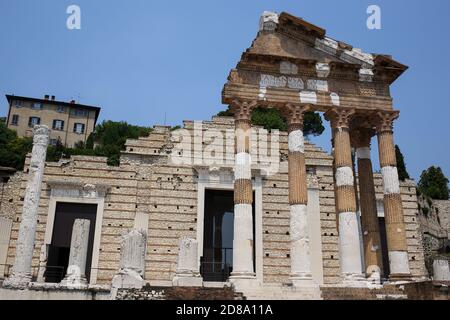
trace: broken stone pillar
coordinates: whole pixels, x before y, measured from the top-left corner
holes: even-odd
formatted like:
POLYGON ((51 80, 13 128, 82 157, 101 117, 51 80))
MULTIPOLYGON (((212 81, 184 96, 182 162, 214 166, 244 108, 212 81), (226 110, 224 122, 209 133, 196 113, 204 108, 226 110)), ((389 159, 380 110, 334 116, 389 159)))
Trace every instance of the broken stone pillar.
POLYGON ((2 284, 6 287, 26 288, 32 279, 32 263, 35 241, 35 237, 39 205, 42 181, 43 177, 50 129, 46 126, 34 126, 33 146, 29 170, 29 175, 24 199, 23 208, 16 247, 16 254, 13 268, 10 277, 2 284))
POLYGON ((450 274, 449 261, 446 259, 435 259, 433 263, 433 280, 436 281, 450 281, 450 274))
POLYGON ((89 239, 90 221, 85 219, 76 219, 73 226, 70 249, 69 260, 69 264, 65 278, 62 282, 63 285, 72 286, 82 286, 87 284, 86 273, 86 266, 88 247, 89 239))
POLYGON ((113 288, 123 288, 127 289, 134 288, 142 288, 144 285, 145 259, 147 242, 147 235, 145 231, 135 229, 130 232, 122 236, 120 269, 113 279, 113 288))
POLYGON ((181 238, 179 243, 179 247, 178 264, 176 273, 173 279, 173 285, 176 286, 199 287, 203 286, 203 280, 200 274, 199 269, 198 246, 197 240, 188 238, 181 238))

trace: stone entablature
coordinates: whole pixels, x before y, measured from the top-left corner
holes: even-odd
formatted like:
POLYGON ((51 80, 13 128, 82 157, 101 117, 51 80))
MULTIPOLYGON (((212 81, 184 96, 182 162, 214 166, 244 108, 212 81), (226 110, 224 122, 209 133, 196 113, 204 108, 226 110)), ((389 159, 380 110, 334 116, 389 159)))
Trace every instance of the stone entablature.
POLYGON ((63 180, 51 180, 46 182, 51 191, 50 196, 55 197, 64 198, 62 197, 71 198, 104 198, 111 187, 105 184, 96 184, 84 183, 79 181, 63 180))

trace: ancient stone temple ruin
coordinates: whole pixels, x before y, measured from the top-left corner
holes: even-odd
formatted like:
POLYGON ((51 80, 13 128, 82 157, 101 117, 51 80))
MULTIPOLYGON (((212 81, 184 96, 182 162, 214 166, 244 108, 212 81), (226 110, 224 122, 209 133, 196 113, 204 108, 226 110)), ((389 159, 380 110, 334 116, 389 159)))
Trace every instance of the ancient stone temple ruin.
MULTIPOLYGON (((45 293, 46 297, 85 298, 121 298, 128 290, 161 297, 179 287, 218 292, 231 289, 246 299, 313 299, 332 298, 344 289, 346 294, 365 291, 368 297, 392 295, 405 296, 395 285, 427 280, 421 234, 418 223, 416 188, 413 181, 399 182, 394 146, 394 125, 399 113, 390 94, 390 85, 408 68, 387 55, 366 53, 347 44, 327 37, 325 30, 292 15, 266 12, 262 15, 258 35, 230 73, 221 96, 233 117, 216 117, 204 122, 185 121, 181 130, 157 125, 148 137, 127 141, 118 167, 108 166, 105 158, 77 156, 44 165, 47 128, 35 128, 35 148, 27 160, 18 196, 13 199, 16 209, 12 217, 4 266, 2 297, 18 296, 18 287, 26 298, 45 293), (309 111, 322 112, 332 129, 332 154, 310 143, 303 133, 304 114, 309 111), (279 109, 288 122, 289 132, 269 131, 251 124, 251 111, 258 107, 279 109), (72 260, 77 267, 79 280, 85 286, 74 288, 67 284, 72 260), (371 161, 371 146, 378 142, 380 170, 378 174, 371 161)), ((440 264, 440 278, 445 276, 448 265, 440 264)))

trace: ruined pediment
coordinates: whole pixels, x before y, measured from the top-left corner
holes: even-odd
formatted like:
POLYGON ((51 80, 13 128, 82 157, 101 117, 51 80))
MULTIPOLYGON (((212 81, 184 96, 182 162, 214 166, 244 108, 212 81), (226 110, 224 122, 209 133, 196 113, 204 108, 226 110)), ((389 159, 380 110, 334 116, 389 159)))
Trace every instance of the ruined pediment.
MULTIPOLYGON (((296 90, 296 98, 300 94, 306 97, 302 102, 312 102, 317 105, 332 106, 340 105, 339 97, 378 97, 382 100, 379 106, 370 103, 366 104, 366 108, 373 109, 392 109, 389 86, 408 68, 387 55, 370 54, 341 41, 338 41, 326 36, 326 31, 302 19, 283 12, 280 15, 265 11, 261 17, 259 31, 256 38, 251 45, 243 54, 235 69, 231 70, 228 80, 223 92, 223 102, 228 104, 241 93, 246 93, 242 97, 250 100, 269 101, 270 94, 288 96, 296 90), (257 87, 257 91, 252 91, 253 87, 257 87), (279 91, 274 94, 273 90, 279 91)), ((327 111, 324 106, 317 109, 327 111)), ((292 103, 296 102, 294 97, 292 103)))

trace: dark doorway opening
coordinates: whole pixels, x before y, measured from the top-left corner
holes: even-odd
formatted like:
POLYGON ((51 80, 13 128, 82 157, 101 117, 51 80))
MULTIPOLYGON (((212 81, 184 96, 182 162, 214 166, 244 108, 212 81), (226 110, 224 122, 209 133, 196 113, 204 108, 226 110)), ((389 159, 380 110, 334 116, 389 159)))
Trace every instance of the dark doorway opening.
POLYGON ((388 279, 390 272, 389 257, 388 252, 387 237, 385 219, 384 217, 380 217, 378 218, 379 224, 379 229, 381 245, 382 254, 383 268, 383 273, 384 274, 380 275, 386 279, 388 279))
MULTIPOLYGON (((226 282, 232 272, 233 260, 233 245, 234 223, 234 191, 212 190, 205 190, 204 228, 203 243, 203 256, 201 260, 201 271, 204 281, 215 282, 226 282)), ((255 235, 255 206, 253 203, 253 235, 255 235)), ((253 267, 255 271, 255 247, 253 247, 253 267)))
POLYGON ((56 207, 54 223, 51 243, 48 249, 48 256, 46 269, 44 275, 46 282, 55 283, 59 283, 65 277, 69 261, 70 246, 73 226, 76 219, 85 219, 90 220, 90 224, 88 248, 86 267, 86 277, 89 282, 91 271, 92 256, 95 230, 97 204, 57 203, 56 207))

